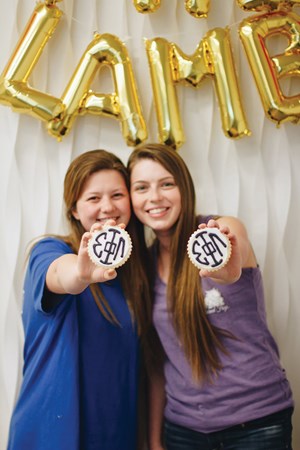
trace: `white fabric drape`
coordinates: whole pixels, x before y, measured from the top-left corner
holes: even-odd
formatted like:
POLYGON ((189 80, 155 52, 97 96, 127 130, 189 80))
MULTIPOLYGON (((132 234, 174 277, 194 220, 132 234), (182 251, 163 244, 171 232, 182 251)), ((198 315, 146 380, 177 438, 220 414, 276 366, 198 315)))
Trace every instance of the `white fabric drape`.
MULTIPOLYGON (((195 19, 185 11, 184 0, 161 0, 161 7, 152 15, 137 13, 132 0, 65 0, 57 4, 64 14, 57 29, 45 49, 30 79, 31 86, 57 97, 61 96, 80 58, 95 32, 115 34, 126 44, 133 66, 150 141, 158 141, 158 133, 148 64, 143 38, 163 37, 177 44, 187 54, 193 53, 205 32, 218 26, 230 26, 234 55, 246 116, 252 135, 239 140, 230 140, 224 136, 221 125, 219 109, 212 85, 208 80, 198 89, 178 87, 186 141, 179 151, 189 166, 196 185, 198 212, 237 215, 246 225, 264 275, 269 325, 279 345, 282 361, 293 389, 296 405, 294 420, 294 449, 300 449, 300 430, 298 426, 300 418, 299 356, 300 328, 300 279, 299 272, 300 239, 296 236, 300 226, 299 198, 300 194, 300 169, 299 126, 287 123, 278 128, 266 118, 238 32, 238 22, 250 15, 239 8, 234 0, 212 0, 208 19, 195 19)), ((2 292, 0 304, 0 450, 5 450, 10 416, 20 385, 22 362, 23 333, 21 319, 23 271, 26 248, 31 239, 45 233, 58 233, 64 230, 62 195, 63 176, 71 160, 84 151, 96 148, 103 148, 114 151, 125 163, 131 150, 124 141, 118 122, 104 117, 87 115, 77 119, 69 135, 59 142, 48 134, 44 124, 28 115, 15 112, 9 107, 0 104, 0 213, 0 271, 2 292)), ((0 0, 0 73, 4 68, 36 4, 33 0, 0 0)), ((112 83, 108 71, 96 80, 102 91, 111 92, 112 83)))

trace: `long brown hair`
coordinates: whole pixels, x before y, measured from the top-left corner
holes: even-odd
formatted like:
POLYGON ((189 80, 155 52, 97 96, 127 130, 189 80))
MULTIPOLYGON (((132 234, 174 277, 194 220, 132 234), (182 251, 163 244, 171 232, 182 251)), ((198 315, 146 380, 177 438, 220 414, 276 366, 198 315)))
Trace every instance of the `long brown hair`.
MULTIPOLYGON (((72 161, 66 173, 64 181, 64 200, 70 232, 67 236, 58 236, 62 239, 72 248, 75 253, 78 253, 81 238, 85 230, 80 221, 73 216, 73 212, 86 182, 93 173, 103 170, 115 170, 120 173, 124 180, 129 191, 129 179, 126 167, 118 157, 112 153, 101 149, 86 151, 72 161)), ((151 308, 150 291, 148 287, 148 280, 146 274, 147 264, 141 262, 141 256, 145 250, 137 237, 137 222, 135 216, 132 215, 127 228, 132 240, 133 246, 132 253, 126 264, 117 270, 125 296, 130 305, 131 310, 137 322, 139 334, 147 328, 146 318, 151 316, 144 313, 151 308)), ((99 284, 92 284, 90 287, 94 298, 102 314, 110 321, 117 324, 117 320, 114 315, 107 301, 101 291, 99 284)))
POLYGON ((172 314, 175 329, 182 342, 187 359, 191 366, 195 379, 200 380, 206 377, 210 378, 222 367, 218 353, 218 349, 227 354, 227 352, 222 341, 222 336, 230 336, 230 334, 213 326, 209 321, 207 317, 200 277, 198 269, 193 266, 187 257, 187 243, 190 236, 197 228, 197 219, 195 211, 195 189, 190 173, 184 161, 174 149, 164 144, 141 144, 131 154, 128 161, 129 174, 137 162, 143 159, 150 159, 156 161, 172 174, 181 194, 181 211, 177 223, 173 226, 170 253, 171 265, 167 288, 167 299, 169 308, 172 314))

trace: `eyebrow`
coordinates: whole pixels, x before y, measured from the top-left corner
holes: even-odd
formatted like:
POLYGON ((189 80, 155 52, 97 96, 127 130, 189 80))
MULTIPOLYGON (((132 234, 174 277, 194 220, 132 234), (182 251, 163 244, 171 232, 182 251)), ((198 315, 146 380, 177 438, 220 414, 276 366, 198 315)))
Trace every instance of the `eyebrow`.
MULTIPOLYGON (((174 180, 175 182, 175 180, 174 176, 170 175, 171 176, 168 176, 161 178, 158 180, 159 182, 164 181, 170 179, 174 180)), ((138 180, 131 183, 132 185, 138 183, 149 183, 149 181, 145 180, 141 180, 143 179, 139 180, 138 180)))
MULTIPOLYGON (((111 190, 112 193, 120 191, 126 191, 126 192, 128 191, 127 187, 119 186, 121 187, 117 187, 111 190)), ((102 191, 86 191, 85 195, 97 195, 102 194, 102 191)))

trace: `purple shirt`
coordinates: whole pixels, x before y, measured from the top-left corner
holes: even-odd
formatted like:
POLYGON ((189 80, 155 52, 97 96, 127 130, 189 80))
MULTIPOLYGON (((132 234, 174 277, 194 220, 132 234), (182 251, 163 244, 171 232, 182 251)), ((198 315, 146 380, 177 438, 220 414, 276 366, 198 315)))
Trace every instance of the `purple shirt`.
POLYGON ((192 378, 191 370, 174 330, 166 305, 166 286, 157 276, 155 284, 155 301, 153 317, 154 323, 166 353, 165 373, 167 402, 165 409, 165 418, 174 423, 201 432, 207 433, 223 429, 241 423, 266 416, 292 406, 293 402, 291 390, 279 360, 278 348, 267 326, 261 273, 258 267, 243 269, 240 279, 232 285, 219 285, 208 279, 203 279, 202 284, 208 317, 211 323, 223 329, 231 331, 238 340, 224 338, 224 342, 229 352, 229 357, 220 352, 220 357, 223 367, 212 384, 207 383, 197 384, 192 378))

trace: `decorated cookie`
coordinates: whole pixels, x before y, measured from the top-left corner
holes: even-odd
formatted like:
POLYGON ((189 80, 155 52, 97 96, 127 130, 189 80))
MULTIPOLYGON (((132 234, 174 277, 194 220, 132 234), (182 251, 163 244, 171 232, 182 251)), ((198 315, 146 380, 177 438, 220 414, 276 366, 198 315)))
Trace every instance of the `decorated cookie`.
POLYGON ((210 271, 215 271, 225 266, 229 259, 231 254, 231 244, 227 236, 220 232, 219 228, 210 228, 208 227, 203 229, 199 229, 192 234, 188 242, 188 255, 193 264, 199 269, 206 269, 210 271))
POLYGON ((96 265, 107 268, 117 268, 124 264, 130 256, 132 249, 132 244, 130 236, 125 230, 115 226, 104 226, 102 230, 98 230, 93 233, 91 238, 88 243, 88 252, 91 259, 96 265))

